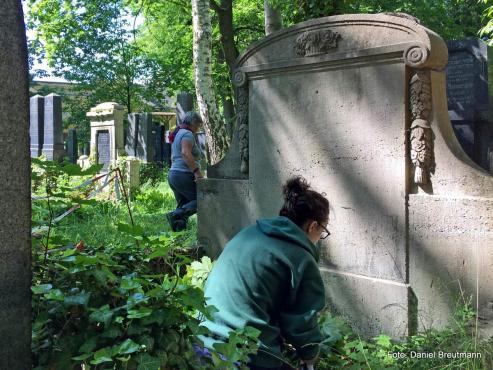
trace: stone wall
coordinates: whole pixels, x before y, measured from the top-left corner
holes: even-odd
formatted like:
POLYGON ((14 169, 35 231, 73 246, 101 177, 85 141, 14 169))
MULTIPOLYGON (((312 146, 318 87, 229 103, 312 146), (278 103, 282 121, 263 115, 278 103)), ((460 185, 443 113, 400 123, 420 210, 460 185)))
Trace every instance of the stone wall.
POLYGON ((220 163, 208 169, 209 179, 199 181, 199 240, 211 255, 217 255, 226 242, 238 231, 258 218, 276 215, 281 205, 281 185, 289 176, 301 174, 318 190, 326 193, 331 203, 329 228, 333 235, 321 242, 322 256, 320 267, 325 280, 329 306, 343 315, 364 335, 372 336, 384 331, 395 337, 402 337, 429 325, 440 326, 446 321, 457 286, 453 281, 461 280, 468 293, 475 293, 475 269, 480 270, 479 302, 484 304, 493 298, 492 278, 493 244, 491 203, 493 199, 493 177, 482 171, 467 158, 455 139, 448 117, 443 69, 447 61, 447 48, 442 39, 408 15, 339 15, 308 21, 275 33, 254 44, 238 59, 235 80, 238 86, 238 122, 230 152, 220 163), (471 268, 465 270, 461 257, 465 258, 471 268), (438 294, 439 285, 447 288, 438 294))

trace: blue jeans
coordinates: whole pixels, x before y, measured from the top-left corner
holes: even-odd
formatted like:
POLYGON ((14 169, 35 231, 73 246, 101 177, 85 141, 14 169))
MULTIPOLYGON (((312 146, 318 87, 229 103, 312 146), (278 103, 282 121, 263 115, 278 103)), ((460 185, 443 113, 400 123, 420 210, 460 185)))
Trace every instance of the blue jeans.
POLYGON ((189 172, 172 171, 168 173, 168 182, 174 194, 177 203, 177 207, 175 211, 173 211, 174 217, 185 220, 189 217, 197 212, 197 193, 195 179, 193 173, 189 172))

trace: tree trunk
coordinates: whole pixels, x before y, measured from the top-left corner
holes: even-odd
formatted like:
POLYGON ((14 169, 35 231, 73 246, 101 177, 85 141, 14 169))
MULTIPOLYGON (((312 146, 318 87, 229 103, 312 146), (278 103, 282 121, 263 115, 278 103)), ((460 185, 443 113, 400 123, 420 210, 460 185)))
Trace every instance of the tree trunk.
POLYGON ((192 0, 193 38, 194 75, 197 99, 199 110, 203 120, 205 132, 211 164, 217 163, 225 153, 228 148, 228 144, 227 133, 221 116, 218 110, 213 88, 212 79, 212 66, 211 68, 212 54, 211 46, 212 34, 211 19, 209 11, 210 2, 207 0, 192 0))
POLYGON ((268 0, 264 0, 265 27, 265 35, 267 36, 272 33, 281 29, 282 27, 282 20, 280 12, 271 6, 269 4, 268 0))

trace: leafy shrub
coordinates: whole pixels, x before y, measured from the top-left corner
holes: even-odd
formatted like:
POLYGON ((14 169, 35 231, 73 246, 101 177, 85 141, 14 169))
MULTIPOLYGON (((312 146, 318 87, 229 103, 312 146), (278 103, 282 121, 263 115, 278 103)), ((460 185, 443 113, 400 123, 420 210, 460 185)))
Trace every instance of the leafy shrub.
MULTIPOLYGON (((90 173, 50 162, 38 161, 33 172, 33 194, 43 197, 33 202, 33 222, 35 229, 33 244, 33 325, 32 342, 33 364, 36 369, 134 369, 142 370, 165 369, 209 369, 232 368, 235 361, 246 361, 248 354, 256 350, 255 332, 248 328, 231 333, 230 341, 212 351, 212 358, 199 360, 192 347, 193 343, 201 344, 197 336, 208 331, 198 325, 204 315, 210 315, 213 307, 206 307, 202 291, 195 283, 203 280, 208 271, 193 272, 190 247, 195 242, 194 229, 172 234, 164 223, 156 226, 155 217, 162 217, 165 211, 157 206, 169 193, 169 189, 161 195, 155 190, 141 192, 131 211, 154 212, 149 219, 146 214, 135 215, 135 225, 128 224, 127 208, 104 200, 84 202, 85 192, 72 186, 84 180, 90 173), (83 208, 59 222, 54 222, 55 217, 67 208, 81 203, 83 208)), ((166 205, 171 205, 171 200, 166 200, 166 205)))

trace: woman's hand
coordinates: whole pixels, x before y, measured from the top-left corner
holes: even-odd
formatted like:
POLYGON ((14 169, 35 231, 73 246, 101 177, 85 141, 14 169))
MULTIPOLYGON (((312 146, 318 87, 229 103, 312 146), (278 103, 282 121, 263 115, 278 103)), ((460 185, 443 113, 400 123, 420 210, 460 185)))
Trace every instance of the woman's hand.
POLYGON ((194 172, 195 181, 196 181, 201 178, 203 178, 203 176, 200 170, 200 169, 194 172))

